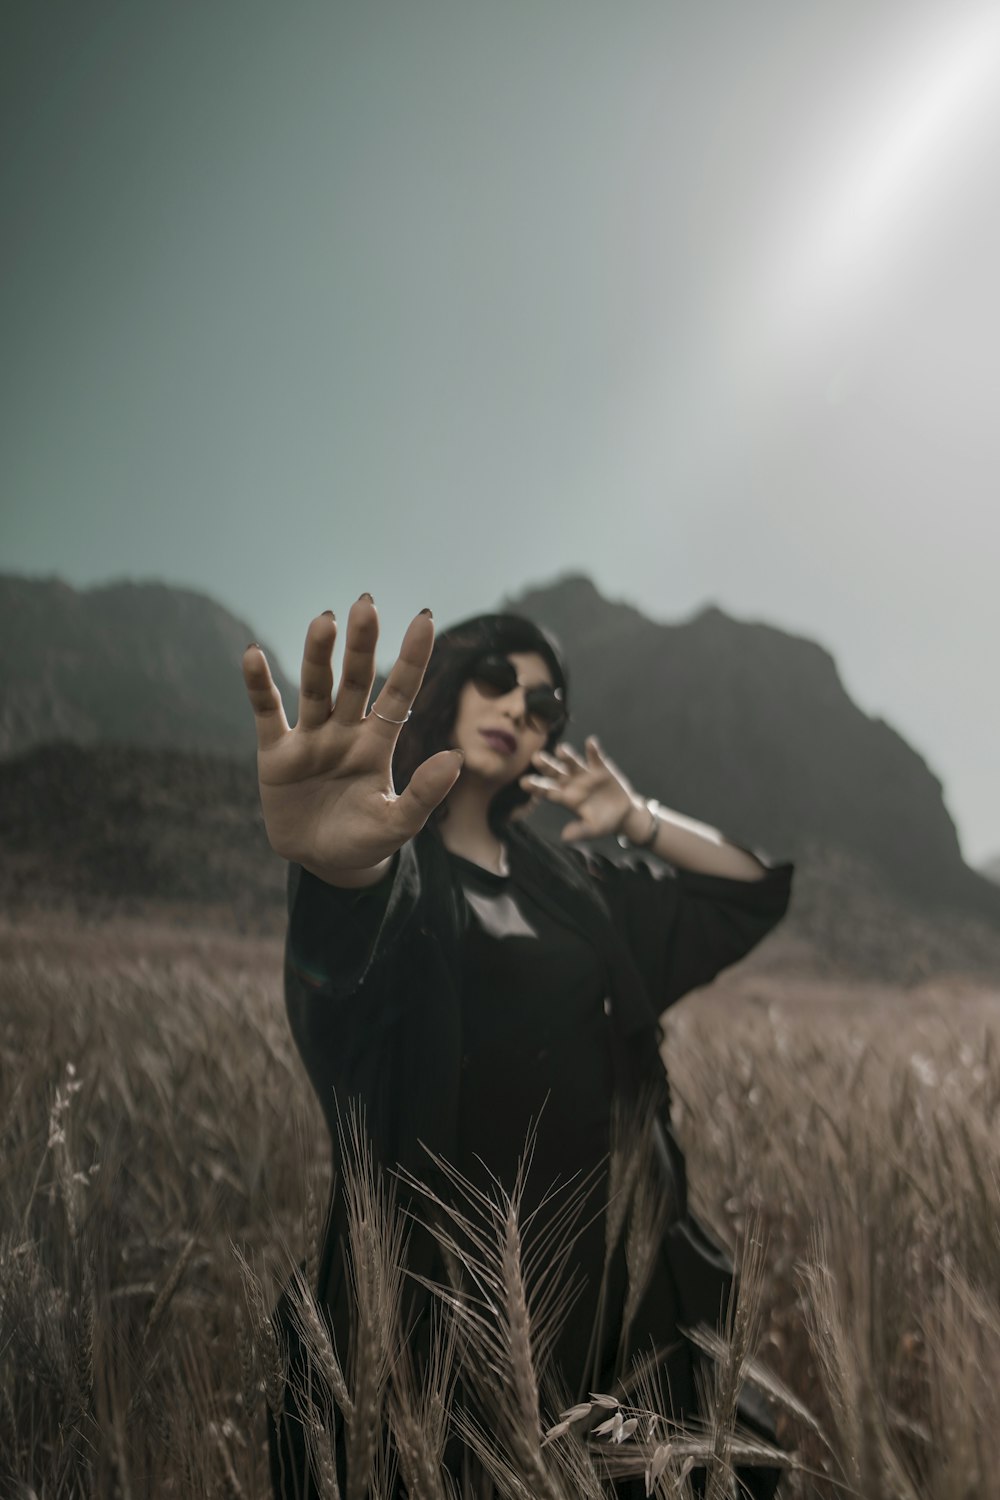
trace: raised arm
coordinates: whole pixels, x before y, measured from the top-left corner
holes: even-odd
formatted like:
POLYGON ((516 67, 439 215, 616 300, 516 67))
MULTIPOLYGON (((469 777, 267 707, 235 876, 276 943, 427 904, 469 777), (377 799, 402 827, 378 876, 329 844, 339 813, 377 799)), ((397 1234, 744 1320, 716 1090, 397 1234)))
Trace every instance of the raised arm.
POLYGON ((794 866, 789 862, 775 864, 726 838, 719 830, 640 798, 625 776, 591 736, 586 745, 586 760, 564 743, 552 757, 543 753, 536 758, 538 773, 522 778, 522 786, 570 810, 575 817, 562 831, 566 843, 624 832, 638 847, 647 848, 672 867, 654 871, 636 857, 617 864, 593 854, 581 855, 591 876, 599 880, 615 924, 626 939, 645 978, 649 992, 661 1013, 687 992, 706 983, 748 953, 780 921, 788 907, 794 866))
POLYGON ((423 827, 435 807, 445 798, 460 774, 462 758, 460 751, 439 751, 417 768, 402 795, 395 794, 390 766, 401 723, 405 722, 423 679, 435 636, 430 610, 421 611, 408 626, 397 659, 371 711, 367 705, 374 681, 378 618, 371 596, 364 593, 350 609, 341 679, 335 697, 331 656, 338 629, 332 610, 317 616, 308 626, 301 670, 297 723, 291 728, 260 646, 250 645, 243 656, 243 675, 256 723, 260 797, 267 835, 275 852, 331 885, 350 889, 376 884, 387 874, 393 855, 423 827))
POLYGON ((726 838, 719 830, 639 796, 622 770, 602 750, 595 735, 587 737, 584 759, 567 743, 560 744, 552 756, 543 751, 535 756, 536 771, 521 778, 522 787, 574 812, 574 820, 563 828, 562 839, 567 842, 624 833, 629 841, 681 869, 738 880, 762 880, 767 868, 756 856, 726 838))
POLYGON ((599 881, 613 921, 629 946, 658 1012, 662 1013, 690 991, 709 983, 723 970, 747 956, 785 916, 790 899, 794 866, 790 861, 771 863, 743 850, 761 866, 761 879, 748 880, 665 867, 654 870, 634 854, 617 861, 579 851, 591 876, 599 881))

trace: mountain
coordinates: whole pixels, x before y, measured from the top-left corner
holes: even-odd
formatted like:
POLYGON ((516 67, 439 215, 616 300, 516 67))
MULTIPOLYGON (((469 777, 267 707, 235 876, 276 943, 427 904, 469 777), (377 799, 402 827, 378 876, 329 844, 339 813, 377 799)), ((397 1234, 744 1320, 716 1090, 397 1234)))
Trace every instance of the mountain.
MULTIPOLYGON (((593 732, 643 793, 720 828, 736 841, 798 864, 792 911, 766 945, 766 962, 912 982, 935 972, 1000 973, 1000 888, 964 864, 938 781, 918 753, 881 719, 869 719, 847 697, 831 655, 815 643, 762 623, 736 620, 713 606, 678 624, 657 624, 629 605, 605 600, 585 577, 571 576, 503 602, 551 628, 568 650, 572 744, 593 732)), ((238 664, 252 629, 204 596, 159 585, 118 584, 81 593, 59 582, 0 578, 0 828, 0 907, 54 906, 99 917, 118 911, 277 933, 282 929, 284 864, 272 854, 263 831, 253 763, 254 737, 238 664)), ((535 816, 540 830, 556 837, 564 815, 543 806, 535 816)), ((294 693, 276 671, 286 705, 294 693)))
POLYGON ((796 860, 827 853, 859 860, 916 909, 954 909, 1000 923, 1000 895, 990 881, 966 865, 937 778, 917 751, 881 718, 870 718, 850 700, 832 657, 821 645, 764 623, 738 620, 712 605, 680 624, 655 623, 627 604, 606 601, 586 577, 572 575, 502 602, 551 629, 569 653, 571 725, 567 737, 578 745, 593 732, 642 793, 721 829, 734 839, 796 860))
MULTIPOLYGON (((156 583, 117 583, 81 591, 55 578, 37 580, 0 574, 0 756, 9 756, 41 743, 63 740, 86 746, 109 742, 149 747, 172 747, 213 754, 254 756, 256 741, 240 670, 242 652, 254 635, 252 628, 203 594, 156 583)), ((271 651, 266 654, 285 703, 295 702, 271 651)))
POLYGON ((984 864, 980 869, 980 873, 989 880, 1000 885, 1000 854, 998 854, 984 864))
MULTIPOLYGON (((16 919, 37 908, 62 912, 89 923, 119 916, 144 918, 190 931, 225 930, 279 938, 284 926, 285 863, 273 854, 265 837, 253 763, 194 752, 105 745, 85 747, 64 744, 40 747, 0 763, 0 910, 16 919)), ((792 905, 787 919, 745 963, 758 971, 869 979, 908 985, 945 974, 994 978, 1000 971, 1000 932, 967 914, 915 912, 861 857, 811 849, 798 862, 792 905)), ((561 820, 538 819, 554 833, 561 820)))
POLYGON ((286 865, 271 852, 264 828, 253 761, 218 757, 199 752, 106 745, 83 747, 63 743, 34 749, 0 764, 0 909, 11 912, 33 908, 64 909, 93 920, 115 915, 154 915, 193 926, 227 925, 276 934, 282 929, 286 865))

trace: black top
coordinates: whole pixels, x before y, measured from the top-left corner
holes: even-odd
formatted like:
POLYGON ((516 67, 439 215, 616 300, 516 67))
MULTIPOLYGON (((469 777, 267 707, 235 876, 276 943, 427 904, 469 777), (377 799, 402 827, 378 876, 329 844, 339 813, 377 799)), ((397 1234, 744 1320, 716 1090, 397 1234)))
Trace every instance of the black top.
MULTIPOLYGON (((583 850, 552 846, 518 823, 507 834, 514 885, 500 880, 506 937, 489 932, 498 886, 484 871, 464 870, 464 897, 437 831, 427 827, 396 851, 385 880, 361 891, 339 890, 290 863, 284 993, 293 1035, 327 1118, 336 1152, 343 1105, 360 1106, 375 1161, 423 1175, 427 1151, 467 1165, 473 1139, 503 1167, 516 1159, 523 1130, 515 1115, 548 1094, 532 1182, 593 1156, 607 1099, 603 1085, 579 1098, 577 1064, 606 1080, 609 1051, 627 1092, 662 1074, 655 1017, 745 955, 780 921, 788 905, 794 866, 759 855, 764 877, 751 882, 648 864, 635 856, 613 862, 583 850), (607 1050, 597 1045, 594 975, 610 1001, 607 1050), (500 986, 492 965, 511 961, 524 939, 530 963, 500 986), (567 1052, 552 1053, 560 1012, 569 1022, 567 1052), (493 1023, 508 1065, 487 1066, 493 1023), (594 950, 591 969, 580 969, 581 947, 594 950), (532 975, 553 980, 543 994, 532 975), (537 937, 510 929, 522 920, 537 937), (546 1141, 549 1120, 564 1126, 546 1141), (542 926, 533 902, 553 919, 542 926), (475 924, 461 919, 479 905, 475 924), (497 1005, 481 1003, 499 989, 497 1005), (485 1110, 489 1088, 497 1109, 485 1110), (572 1113, 574 1091, 583 1113, 572 1113)), ((654 1190, 679 1208, 659 1246, 652 1284, 638 1311, 628 1351, 668 1346, 656 1372, 667 1408, 690 1416, 698 1411, 692 1377, 695 1351, 678 1327, 714 1326, 733 1286, 731 1263, 686 1207, 684 1157, 672 1132, 665 1086, 657 1097, 654 1190)), ((316 1288, 341 1349, 350 1345, 352 1300, 347 1259, 348 1211, 341 1179, 336 1178, 316 1288)), ((270 1425, 274 1493, 284 1494, 284 1474, 302 1472, 306 1462, 294 1383, 288 1383, 281 1422, 270 1425)), ((573 1312, 566 1345, 556 1351, 571 1386, 580 1389, 580 1355, 593 1301, 573 1312)), ((414 1225, 406 1251, 416 1293, 436 1271, 433 1238, 414 1225)), ((286 1294, 274 1314, 294 1360, 307 1363, 286 1294)), ((741 1415, 755 1431, 774 1438, 769 1414, 747 1409, 748 1387, 741 1393, 741 1415)), ((773 1494, 776 1475, 760 1488, 745 1469, 736 1471, 749 1494, 773 1494)), ((598 1258, 583 1246, 579 1256, 592 1281, 599 1279, 598 1258)), ((609 1309, 613 1344, 621 1317, 622 1296, 615 1293, 609 1309)))
MULTIPOLYGON (((511 1122, 508 1142, 490 1142, 496 1120, 469 1118, 471 1091, 465 1082, 466 1029, 488 1021, 496 1007, 472 1008, 474 992, 462 971, 480 937, 463 918, 468 900, 455 885, 456 868, 435 829, 427 828, 397 850, 385 880, 361 891, 336 889, 293 863, 289 867, 285 994, 291 1030, 327 1118, 336 1150, 341 1106, 358 1101, 377 1162, 425 1175, 428 1150, 459 1164, 467 1155, 458 1129, 478 1130, 487 1150, 516 1159, 527 1124, 505 1105, 494 1116, 511 1122)), ((745 956, 780 921, 788 906, 794 866, 757 853, 765 875, 753 882, 647 864, 633 855, 613 862, 586 851, 550 845, 520 823, 507 831, 518 913, 528 921, 521 897, 529 895, 557 925, 593 951, 593 970, 610 999, 608 1037, 623 1078, 664 1080, 657 1044, 656 1015, 745 956)), ((664 1194, 679 1206, 656 1260, 662 1283, 643 1299, 632 1342, 647 1351, 650 1336, 676 1344, 677 1325, 715 1324, 732 1284, 731 1264, 687 1209, 683 1155, 672 1131, 663 1087, 657 1102, 658 1166, 664 1194)), ((334 1192, 317 1285, 340 1341, 350 1339, 350 1286, 342 1248, 348 1229, 343 1193, 334 1192)), ((509 1044, 524 1030, 521 1057, 542 1051, 549 1033, 548 997, 525 1017, 520 975, 502 989, 509 1044)), ((590 1156, 595 1148, 590 1115, 580 1141, 554 1141, 552 1158, 544 1141, 531 1181, 590 1156)), ((574 1086, 561 1057, 545 1082, 527 1067, 505 1075, 527 1080, 527 1112, 552 1088, 550 1103, 567 1115, 554 1091, 574 1086)), ((679 1379, 672 1355, 665 1370, 676 1404, 689 1411, 690 1345, 680 1340, 686 1367, 679 1379)), ((408 1254, 416 1277, 434 1275, 430 1238, 414 1232, 408 1254)), ((582 1005, 583 1024, 574 1030, 570 1048, 596 1018, 587 1008, 585 975, 578 995, 571 981, 561 998, 582 1005)), ((478 1089, 499 1086, 477 1062, 478 1089)), ((505 956, 511 937, 492 941, 493 957, 505 956)), ((599 1070, 608 1060, 592 1051, 585 1063, 599 1070)), ((578 1307, 572 1325, 586 1327, 587 1310, 578 1307)), ((544 963, 542 938, 531 952, 544 963)))
POLYGON ((462 1012, 463 1046, 459 1138, 463 1171, 478 1157, 509 1187, 532 1120, 539 1122, 527 1201, 535 1203, 556 1178, 591 1170, 607 1151, 613 1081, 603 980, 593 947, 571 928, 558 924, 509 876, 494 874, 452 853, 471 916, 462 947, 462 1012))
MULTIPOLYGON (((573 1190, 587 1179, 589 1190, 568 1269, 580 1289, 554 1352, 573 1399, 589 1386, 588 1357, 605 1259, 606 1158, 609 1150, 614 1078, 605 980, 596 950, 575 928, 557 923, 512 877, 494 874, 456 854, 448 853, 466 898, 470 918, 461 948, 463 1046, 457 1166, 474 1184, 487 1191, 491 1172, 510 1191, 533 1122, 535 1140, 523 1201, 522 1222, 554 1187, 562 1186, 523 1232, 525 1261, 573 1190)), ((608 1381, 617 1351, 627 1274, 621 1242, 609 1272, 602 1350, 594 1379, 608 1381)), ((673 1308, 661 1307, 662 1317, 645 1305, 669 1340, 674 1324, 673 1308)))

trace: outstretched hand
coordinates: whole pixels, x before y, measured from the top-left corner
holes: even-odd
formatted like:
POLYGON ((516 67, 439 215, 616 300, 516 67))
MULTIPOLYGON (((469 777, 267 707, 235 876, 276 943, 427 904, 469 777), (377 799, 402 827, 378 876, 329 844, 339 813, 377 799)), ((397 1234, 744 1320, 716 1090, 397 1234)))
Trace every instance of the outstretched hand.
POLYGON ((378 617, 370 595, 364 595, 350 608, 340 682, 335 697, 331 656, 338 628, 331 611, 314 618, 308 627, 301 669, 298 722, 291 728, 260 646, 249 646, 243 656, 243 674, 257 729, 259 786, 266 831, 274 852, 321 875, 372 870, 421 829, 457 780, 463 759, 453 751, 438 752, 419 765, 402 795, 395 792, 390 768, 397 737, 420 687, 432 649, 434 632, 430 611, 417 615, 406 630, 399 655, 370 713, 368 703, 375 676, 378 617))
POLYGON ((561 836, 565 842, 600 837, 618 832, 631 808, 640 804, 641 800, 625 774, 600 748, 597 738, 591 734, 585 742, 585 760, 567 743, 558 744, 554 756, 540 750, 532 760, 539 771, 522 776, 519 783, 523 788, 575 814, 575 819, 563 828, 561 836))

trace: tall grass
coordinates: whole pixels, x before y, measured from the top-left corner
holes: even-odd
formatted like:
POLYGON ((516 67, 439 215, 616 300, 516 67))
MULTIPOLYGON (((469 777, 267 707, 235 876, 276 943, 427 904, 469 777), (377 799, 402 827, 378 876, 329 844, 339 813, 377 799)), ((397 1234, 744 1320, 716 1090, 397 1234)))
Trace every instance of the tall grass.
MULTIPOLYGON (((393 1342, 392 1309, 398 1302, 401 1223, 388 1186, 358 1173, 354 1270, 360 1330, 345 1366, 321 1348, 329 1393, 310 1438, 325 1494, 338 1492, 332 1434, 343 1420, 349 1500, 385 1492, 391 1477, 382 1434, 391 1429, 401 1477, 416 1500, 445 1500, 444 1445, 462 1438, 501 1495, 609 1495, 611 1473, 633 1472, 652 1494, 684 1495, 694 1463, 707 1468, 710 1494, 725 1495, 732 1464, 754 1458, 731 1423, 740 1378, 771 1388, 786 1444, 799 1455, 781 1493, 949 1500, 992 1493, 1000 1470, 1000 1083, 993 997, 960 996, 950 1004, 891 993, 862 1007, 848 994, 828 1008, 769 1001, 766 977, 755 977, 758 998, 705 992, 677 1009, 667 1044, 696 1206, 744 1255, 747 1294, 721 1347, 702 1431, 679 1433, 663 1423, 654 1370, 571 1411, 548 1382, 546 1352, 567 1298, 563 1242, 553 1239, 540 1263, 523 1255, 518 1190, 434 1219, 465 1273, 440 1291, 434 1367, 420 1379, 393 1342)), ((325 1130, 286 1031, 277 946, 117 923, 91 930, 43 919, 0 932, 0 1489, 51 1500, 80 1496, 267 1495, 266 1432, 283 1399, 282 1349, 269 1310, 292 1265, 305 1264, 297 1299, 304 1336, 322 1345, 326 1327, 310 1299, 329 1168, 325 1130)), ((636 1217, 617 1226, 638 1279, 645 1253, 636 1217)))

